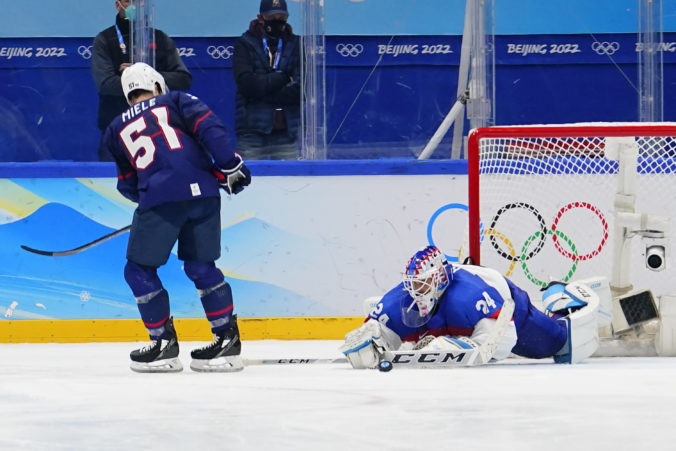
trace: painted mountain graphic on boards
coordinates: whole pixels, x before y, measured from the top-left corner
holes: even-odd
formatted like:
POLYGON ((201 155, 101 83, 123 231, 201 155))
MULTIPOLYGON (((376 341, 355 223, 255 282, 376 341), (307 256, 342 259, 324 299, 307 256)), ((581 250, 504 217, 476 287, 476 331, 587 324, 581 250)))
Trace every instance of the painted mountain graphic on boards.
MULTIPOLYGON (((54 251, 75 248, 115 230, 92 220, 66 205, 50 202, 23 219, 0 226, 0 319, 67 318, 139 318, 133 295, 123 279, 123 272, 128 234, 123 234, 80 253, 64 257, 51 257, 32 254, 20 248, 22 244, 38 249, 54 251), (10 316, 6 310, 14 304, 10 316)), ((318 302, 271 283, 234 277, 230 273, 239 274, 237 267, 243 268, 255 253, 274 242, 279 246, 297 246, 298 238, 255 218, 250 218, 222 231, 224 256, 216 264, 225 271, 235 297, 235 311, 242 317, 308 316, 329 315, 334 311, 318 302), (228 260, 228 268, 224 268, 221 262, 228 260)), ((203 317, 203 312, 199 298, 192 283, 182 271, 182 263, 173 253, 167 264, 158 271, 172 302, 172 314, 177 317, 203 317)))

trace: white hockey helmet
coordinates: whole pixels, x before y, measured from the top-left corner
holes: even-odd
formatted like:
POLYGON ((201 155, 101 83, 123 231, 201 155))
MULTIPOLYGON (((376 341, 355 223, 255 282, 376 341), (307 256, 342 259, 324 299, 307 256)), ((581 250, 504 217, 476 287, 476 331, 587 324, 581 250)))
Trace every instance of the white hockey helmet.
POLYGON ((413 300, 405 299, 402 304, 402 321, 410 327, 418 327, 426 323, 430 318, 439 299, 449 284, 452 274, 447 271, 447 261, 443 253, 436 246, 427 246, 414 254, 407 263, 403 277, 403 286, 413 300))
POLYGON ((157 95, 164 94, 168 92, 165 81, 162 75, 149 65, 145 63, 135 63, 122 72, 121 81, 122 88, 127 102, 131 105, 129 98, 129 94, 136 90, 142 90, 151 92, 157 95), (159 90, 156 93, 155 89, 159 90))

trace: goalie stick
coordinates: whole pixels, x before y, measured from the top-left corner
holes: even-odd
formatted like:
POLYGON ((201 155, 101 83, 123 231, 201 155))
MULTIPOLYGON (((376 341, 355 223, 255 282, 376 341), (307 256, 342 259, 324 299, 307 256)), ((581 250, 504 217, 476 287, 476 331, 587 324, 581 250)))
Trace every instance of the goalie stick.
POLYGON ((129 231, 132 225, 129 225, 124 227, 94 240, 88 243, 73 249, 61 251, 48 251, 35 249, 25 245, 21 245, 21 248, 29 252, 41 255, 57 257, 60 256, 66 256, 75 254, 100 244, 117 236, 129 231))
MULTIPOLYGON (((489 362, 512 317, 515 306, 513 299, 509 297, 504 303, 496 321, 495 326, 487 340, 483 344, 476 348, 464 350, 442 351, 425 351, 421 350, 399 351, 386 351, 382 354, 381 362, 390 362, 394 367, 405 368, 441 368, 482 365, 489 362)), ((292 358, 288 359, 243 359, 245 366, 262 365, 295 364, 305 365, 310 364, 343 364, 348 363, 346 358, 292 358)))
POLYGON ((259 365, 288 364, 327 364, 346 363, 348 362, 346 358, 332 358, 334 359, 326 358, 291 358, 289 359, 243 359, 243 361, 246 366, 259 365))

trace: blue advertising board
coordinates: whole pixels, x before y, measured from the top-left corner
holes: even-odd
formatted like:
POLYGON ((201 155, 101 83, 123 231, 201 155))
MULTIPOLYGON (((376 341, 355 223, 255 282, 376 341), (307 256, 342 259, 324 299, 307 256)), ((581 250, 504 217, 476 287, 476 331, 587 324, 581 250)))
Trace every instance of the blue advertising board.
MULTIPOLYGON (((327 140, 330 158, 412 157, 418 153, 433 134, 454 102, 461 48, 461 36, 327 36, 326 45, 327 140)), ((500 35, 495 38, 496 124, 515 124, 638 120, 637 61, 642 49, 635 33, 613 34, 543 35, 500 35)), ((99 135, 96 125, 97 94, 89 72, 92 38, 46 37, 42 38, 1 38, 0 46, 0 161, 24 161, 57 160, 92 161, 96 159, 99 135)), ((232 76, 233 37, 176 37, 175 41, 183 59, 193 76, 192 93, 203 99, 229 125, 233 139, 235 85, 232 76)), ((676 59, 676 33, 666 33, 656 49, 664 60, 664 79, 670 81, 676 59)), ((665 120, 676 120, 674 93, 665 86, 665 120)), ((436 158, 448 156, 444 150, 436 158)))

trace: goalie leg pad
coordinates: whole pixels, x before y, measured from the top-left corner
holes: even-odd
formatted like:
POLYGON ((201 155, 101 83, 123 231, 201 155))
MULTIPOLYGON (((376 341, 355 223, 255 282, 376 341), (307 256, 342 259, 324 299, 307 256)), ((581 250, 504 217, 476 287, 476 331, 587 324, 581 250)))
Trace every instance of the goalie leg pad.
POLYGON ((428 344, 419 349, 426 351, 456 351, 471 350, 477 347, 477 345, 474 341, 467 337, 461 336, 457 337, 443 336, 433 338, 428 344))
POLYGON ((612 315, 612 296, 608 278, 603 276, 599 276, 576 281, 575 284, 580 284, 592 290, 599 298, 598 320, 600 328, 610 326, 612 315))
POLYGON ((566 322, 568 334, 568 339, 565 345, 554 357, 555 363, 577 363, 582 361, 591 356, 597 350, 599 345, 598 320, 599 297, 590 292, 586 306, 559 320, 566 322))

